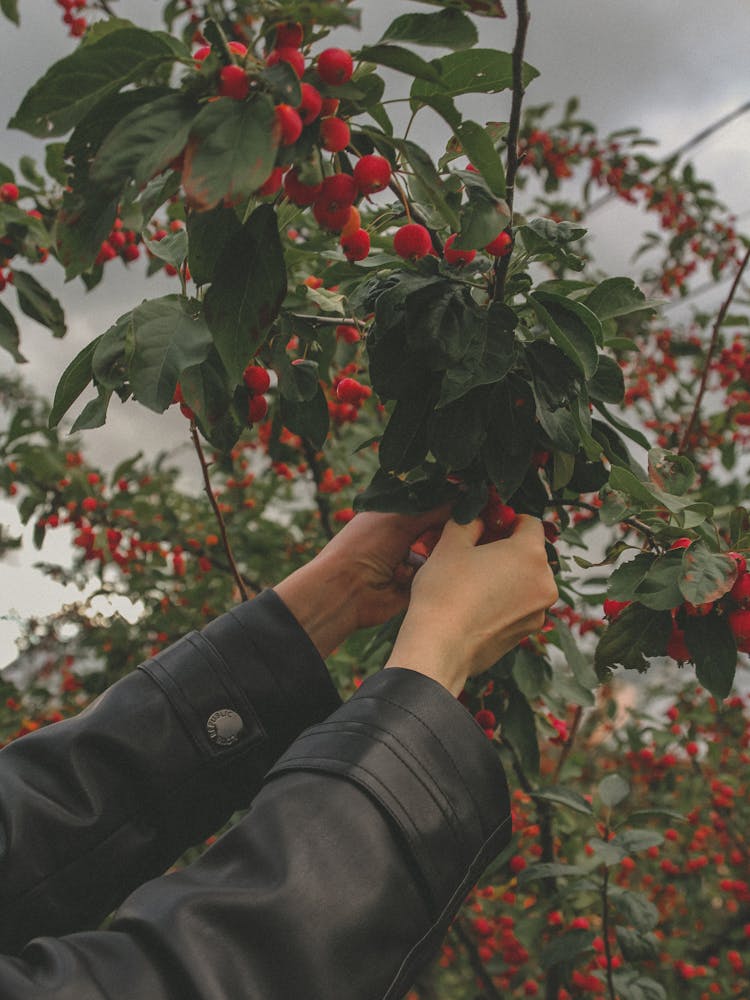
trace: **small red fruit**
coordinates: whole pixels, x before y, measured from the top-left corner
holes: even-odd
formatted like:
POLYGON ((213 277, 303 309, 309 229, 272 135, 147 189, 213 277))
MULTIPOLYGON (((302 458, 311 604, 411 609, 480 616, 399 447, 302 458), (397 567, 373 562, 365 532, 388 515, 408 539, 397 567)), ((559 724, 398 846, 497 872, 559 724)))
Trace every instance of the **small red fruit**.
POLYGON ((270 175, 256 193, 261 197, 265 197, 273 195, 277 193, 281 187, 283 178, 283 168, 277 167, 272 170, 270 175))
POLYGON ((302 44, 304 36, 302 25, 300 23, 291 21, 280 24, 276 27, 275 44, 275 48, 280 48, 289 47, 299 49, 302 44))
POLYGON ((341 237, 340 244, 347 259, 351 262, 361 261, 367 257, 370 251, 371 245, 369 234, 365 229, 359 229, 354 232, 341 237))
POLYGON ((667 646, 667 655, 680 663, 692 660, 692 655, 687 646, 685 640, 685 632, 673 622, 672 627, 672 631, 667 646))
POLYGON ((83 499, 81 505, 82 509, 87 512, 92 512, 96 509, 98 505, 98 501, 92 497, 87 497, 83 499))
POLYGON ((743 573, 746 571, 747 567, 746 559, 742 554, 735 551, 731 551, 727 554, 732 558, 733 558, 737 566, 738 573, 743 573))
POLYGON ((337 114, 340 102, 339 98, 324 97, 322 102, 321 115, 325 117, 337 114))
POLYGON ((303 55, 298 49, 290 46, 284 46, 274 49, 266 58, 266 64, 271 67, 281 61, 287 62, 293 69, 298 77, 302 77, 305 68, 303 55))
POLYGON ((255 395, 261 395, 267 391, 270 386, 270 377, 268 371, 261 366, 253 365, 248 365, 243 373, 243 380, 248 390, 255 395))
POLYGON ((5 203, 15 203, 18 199, 20 194, 18 186, 11 182, 7 182, 0 185, 0 202, 5 203))
POLYGON ((675 540, 670 546, 670 550, 675 550, 681 548, 686 548, 691 545, 693 540, 687 537, 682 537, 675 540))
POLYGON ((631 602, 629 601, 619 601, 608 598, 603 603, 604 616, 610 621, 615 621, 624 608, 628 606, 631 602))
POLYGON ((352 75, 354 66, 350 53, 340 48, 329 48, 320 53, 317 64, 318 74, 324 82, 330 85, 339 85, 349 81, 352 75))
POLYGON ((357 187, 352 174, 338 173, 325 178, 322 187, 319 200, 323 201, 330 205, 341 206, 352 206, 357 196, 357 187))
POLYGON ((305 127, 318 118, 321 112, 323 101, 322 97, 317 89, 310 84, 302 82, 301 87, 302 98, 297 110, 305 127))
POLYGON ((728 615, 728 622, 731 630, 739 645, 750 643, 750 610, 743 609, 739 609, 732 612, 728 615))
POLYGON ((223 97, 228 97, 237 100, 242 100, 247 97, 249 90, 249 82, 244 69, 238 65, 231 64, 221 68, 220 75, 219 94, 223 97))
POLYGON ((384 190, 390 182, 392 173, 390 163, 384 157, 374 154, 367 154, 358 160, 353 171, 353 175, 361 194, 368 195, 384 190))
POLYGON ((323 188, 322 183, 315 185, 311 185, 303 184, 299 179, 296 171, 293 167, 285 175, 283 184, 285 193, 291 202, 300 207, 305 207, 311 205, 321 193, 323 188))
POLYGON ((204 45, 197 50, 193 55, 194 63, 196 69, 199 69, 202 63, 208 56, 211 52, 211 47, 207 45, 204 45))
POLYGON ((464 265, 472 262, 476 255, 476 250, 454 250, 453 245, 458 235, 454 233, 449 236, 446 241, 444 247, 444 257, 447 263, 454 265, 464 265))
POLYGON ((294 144, 300 136, 302 131, 302 121, 297 111, 289 105, 283 103, 276 106, 275 112, 277 121, 281 130, 281 144, 285 146, 294 144))
POLYGON ((370 397, 372 393, 371 388, 360 383, 355 379, 346 377, 340 380, 337 385, 336 390, 337 399, 341 402, 356 405, 365 399, 370 397))
POLYGON ((420 224, 410 223, 401 227, 395 234, 393 243, 395 252, 404 259, 417 260, 427 255, 432 250, 432 241, 428 230, 420 224))
POLYGON ((489 254, 496 257, 503 257, 510 253, 512 248, 512 237, 507 231, 503 231, 492 241, 483 248, 489 254))
POLYGON ((348 344, 352 344, 356 343, 361 339, 357 328, 351 325, 341 324, 336 327, 335 332, 337 340, 341 340, 348 344))
POLYGON ((750 602, 750 574, 745 571, 739 574, 732 588, 729 593, 730 598, 741 607, 746 608, 750 602))
POLYGON ((330 152, 340 152, 346 148, 350 140, 350 130, 348 124, 342 119, 335 117, 327 117, 321 120, 320 127, 320 134, 323 148, 330 152))
POLYGON ((512 533, 517 517, 516 511, 511 507, 503 503, 496 493, 492 490, 485 506, 481 512, 480 517, 484 524, 484 531, 478 544, 484 544, 508 537, 512 533))
POLYGON ((247 53, 247 47, 244 43, 237 41, 228 41, 228 47, 229 51, 243 59, 247 53))
POLYGON ((330 203, 320 200, 316 200, 313 206, 313 214, 318 224, 332 232, 336 233, 340 233, 348 221, 351 206, 347 205, 340 206, 335 203, 330 203))
POLYGON ((251 396, 248 402, 248 421, 251 425, 264 419, 268 410, 268 405, 266 397, 262 395, 251 396))

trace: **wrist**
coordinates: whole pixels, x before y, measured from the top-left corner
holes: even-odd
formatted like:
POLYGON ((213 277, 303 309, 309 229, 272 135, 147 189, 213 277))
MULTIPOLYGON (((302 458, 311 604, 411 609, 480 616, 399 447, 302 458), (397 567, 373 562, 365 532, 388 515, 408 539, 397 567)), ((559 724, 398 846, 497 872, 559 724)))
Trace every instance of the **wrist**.
POLYGON ((337 565, 334 561, 319 557, 300 568, 273 588, 308 635, 322 657, 325 658, 358 627, 356 611, 357 605, 357 582, 347 571, 345 566, 337 565))
POLYGON ((431 678, 439 683, 457 698, 463 690, 470 675, 468 666, 458 651, 451 652, 449 646, 433 641, 433 637, 412 635, 407 627, 401 629, 385 668, 395 667, 413 670, 431 678))

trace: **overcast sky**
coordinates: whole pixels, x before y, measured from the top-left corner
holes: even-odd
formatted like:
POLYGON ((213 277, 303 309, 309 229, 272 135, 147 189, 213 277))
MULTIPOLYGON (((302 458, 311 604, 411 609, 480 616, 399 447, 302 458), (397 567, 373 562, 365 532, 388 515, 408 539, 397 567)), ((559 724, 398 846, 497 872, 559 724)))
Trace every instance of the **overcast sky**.
MULTIPOLYGON (((606 131, 635 125, 660 141, 663 154, 750 98, 747 66, 750 35, 750 2, 744 0, 563 0, 530 0, 531 18, 526 58, 542 72, 526 94, 529 105, 554 101, 560 108, 571 94, 581 97, 581 113, 606 131)), ((66 339, 54 342, 46 330, 22 317, 22 350, 29 360, 25 373, 41 391, 51 394, 61 371, 80 348, 142 297, 164 294, 165 284, 139 282, 143 265, 126 266, 117 261, 107 268, 107 281, 87 296, 76 283, 63 286, 57 266, 52 265, 38 276, 62 298, 71 331, 66 339)), ((15 168, 21 154, 43 157, 43 143, 4 127, 28 88, 52 62, 74 49, 60 18, 60 9, 50 0, 20 0, 21 28, 0 19, 0 161, 15 168)), ((693 156, 700 173, 715 183, 720 196, 739 217, 750 210, 750 114, 717 134, 693 156)), ((86 434, 86 447, 93 460, 106 463, 151 441, 155 450, 184 440, 184 422, 175 414, 160 419, 133 404, 113 405, 107 427, 86 434)), ((615 205, 598 213, 595 223, 597 256, 612 273, 629 273, 631 253, 638 241, 638 219, 630 209, 615 205)), ((363 32, 342 31, 338 42, 351 47, 376 40, 392 18, 406 10, 430 11, 424 4, 390 0, 363 0, 363 32)), ((53 606, 60 598, 20 562, 3 576, 15 606, 21 612, 53 606)), ((477 19, 481 46, 511 49, 514 29, 513 0, 505 0, 510 16, 504 21, 477 19)), ((119 14, 147 27, 159 27, 160 0, 116 0, 112 5, 119 14)), ((508 104, 504 96, 478 100, 471 111, 478 120, 507 118, 508 104)), ((0 499, 0 523, 13 524, 13 507, 0 499)), ((0 621, 0 665, 5 661, 3 638, 13 632, 0 621)), ((14 364, 4 352, 0 358, 0 371, 9 370, 14 364)), ((0 595, 0 617, 12 603, 0 595)), ((429 144, 430 135, 416 133, 416 137, 429 144)))

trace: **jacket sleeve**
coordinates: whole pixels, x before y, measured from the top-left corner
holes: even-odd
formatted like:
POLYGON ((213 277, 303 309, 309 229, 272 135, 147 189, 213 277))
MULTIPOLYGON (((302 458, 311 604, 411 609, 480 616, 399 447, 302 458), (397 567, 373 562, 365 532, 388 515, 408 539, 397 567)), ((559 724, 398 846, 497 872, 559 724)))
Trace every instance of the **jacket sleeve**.
POLYGON ((510 840, 510 807, 504 774, 490 743, 465 709, 439 684, 416 672, 391 668, 367 680, 357 693, 328 719, 304 732, 277 762, 245 817, 189 868, 144 884, 127 899, 107 930, 32 941, 19 958, 0 960, 0 994, 4 1000, 23 1000, 43 994, 46 1000, 232 1000, 242 996, 276 1000, 399 1000, 420 968, 435 955, 448 925, 480 873, 510 840))
POLYGON ((217 831, 236 810, 247 807, 269 768, 302 730, 330 715, 341 703, 324 664, 304 630, 273 591, 267 591, 184 638, 111 687, 80 715, 23 737, 0 751, 0 951, 13 954, 34 935, 56 935, 97 926, 135 887, 165 871, 185 849, 217 831))

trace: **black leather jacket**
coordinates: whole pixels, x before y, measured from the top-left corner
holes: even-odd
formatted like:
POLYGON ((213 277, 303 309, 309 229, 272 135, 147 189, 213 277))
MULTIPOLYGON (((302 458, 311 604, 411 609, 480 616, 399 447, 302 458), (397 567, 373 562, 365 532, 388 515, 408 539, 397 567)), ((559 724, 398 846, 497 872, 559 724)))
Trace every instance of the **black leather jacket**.
POLYGON ((342 706, 317 651, 281 600, 270 590, 188 636, 113 686, 79 716, 24 737, 0 751, 0 999, 10 1000, 399 1000, 423 965, 434 956, 450 921, 483 869, 510 840, 510 804, 502 768, 475 720, 439 684, 411 670, 388 669, 371 678, 342 706), (161 873, 188 847, 215 832, 237 810, 250 805, 249 812, 193 865, 166 876, 161 873), (114 908, 118 910, 106 930, 96 929, 114 908))

